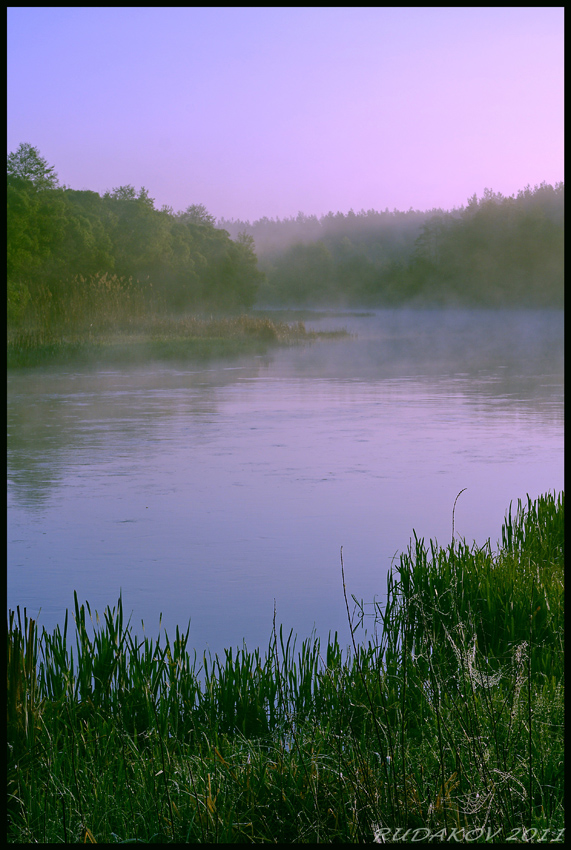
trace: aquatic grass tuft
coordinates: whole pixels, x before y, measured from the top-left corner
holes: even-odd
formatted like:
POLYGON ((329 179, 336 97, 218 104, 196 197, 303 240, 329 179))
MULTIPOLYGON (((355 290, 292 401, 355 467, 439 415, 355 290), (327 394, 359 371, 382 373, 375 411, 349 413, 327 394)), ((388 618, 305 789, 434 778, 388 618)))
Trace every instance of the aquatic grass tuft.
POLYGON ((323 646, 315 634, 301 643, 275 623, 267 652, 229 649, 221 656, 198 658, 188 647, 189 630, 140 638, 123 612, 122 599, 100 617, 74 595, 74 615, 49 634, 19 610, 8 613, 8 840, 14 842, 293 842, 370 841, 398 830, 429 829, 441 839, 475 833, 499 842, 527 830, 553 841, 563 827, 563 632, 564 496, 548 494, 508 511, 498 551, 453 540, 446 548, 414 538, 388 577, 384 603, 373 603, 374 639, 367 639, 365 605, 354 598, 356 618, 350 613, 348 565, 341 563, 341 583, 347 606, 350 646, 343 648, 336 633, 323 646))

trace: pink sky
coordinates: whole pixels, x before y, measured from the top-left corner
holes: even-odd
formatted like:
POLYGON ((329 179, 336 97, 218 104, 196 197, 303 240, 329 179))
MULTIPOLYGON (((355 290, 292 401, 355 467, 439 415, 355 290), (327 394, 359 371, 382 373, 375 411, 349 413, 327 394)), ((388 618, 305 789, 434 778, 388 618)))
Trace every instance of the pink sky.
POLYGON ((68 187, 102 192, 122 184, 146 187, 157 204, 179 209, 202 202, 215 217, 251 219, 366 209, 453 208, 487 187, 508 196, 528 184, 563 181, 563 69, 564 15, 562 7, 384 8, 150 8, 16 7, 8 9, 8 152, 24 141, 36 146, 68 187))

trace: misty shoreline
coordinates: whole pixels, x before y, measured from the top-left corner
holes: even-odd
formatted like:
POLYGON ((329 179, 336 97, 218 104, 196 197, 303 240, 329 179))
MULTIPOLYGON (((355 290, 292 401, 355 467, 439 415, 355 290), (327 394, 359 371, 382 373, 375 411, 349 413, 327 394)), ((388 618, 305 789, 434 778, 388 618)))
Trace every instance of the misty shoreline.
POLYGON ((298 319, 287 322, 263 313, 203 318, 194 316, 147 319, 127 328, 110 328, 94 329, 92 325, 82 328, 64 327, 12 330, 8 335, 7 369, 18 369, 49 365, 89 364, 95 367, 99 365, 181 361, 197 362, 264 354, 272 347, 308 344, 322 338, 345 337, 343 330, 327 332, 307 331, 303 322, 298 319))
MULTIPOLYGON (((402 348, 412 333, 410 352, 421 351, 422 340, 429 346, 434 345, 433 337, 443 351, 460 335, 465 335, 466 346, 501 348, 502 337, 511 325, 526 340, 515 340, 515 348, 529 346, 538 334, 537 322, 552 324, 553 345, 563 332, 564 311, 556 308, 512 307, 403 306, 374 309, 318 306, 302 308, 293 305, 281 307, 259 306, 242 315, 164 317, 148 318, 126 327, 80 328, 69 327, 9 329, 7 344, 7 371, 45 366, 89 365, 93 367, 157 362, 200 363, 244 356, 259 356, 279 347, 305 345, 329 339, 344 341, 356 336, 365 342, 363 326, 352 328, 350 320, 380 321, 383 332, 380 340, 386 339, 388 334, 402 338, 402 348), (330 319, 330 327, 321 328, 330 319)), ((385 354, 390 360, 399 352, 396 348, 385 354)))

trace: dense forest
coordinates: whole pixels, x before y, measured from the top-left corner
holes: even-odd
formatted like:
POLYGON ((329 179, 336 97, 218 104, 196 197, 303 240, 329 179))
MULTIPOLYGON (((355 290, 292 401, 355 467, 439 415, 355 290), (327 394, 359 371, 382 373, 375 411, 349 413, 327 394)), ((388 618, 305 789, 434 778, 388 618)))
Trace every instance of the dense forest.
POLYGON ((482 199, 474 195, 461 209, 420 211, 364 211, 280 219, 263 218, 254 222, 216 219, 199 203, 176 213, 169 207, 156 208, 146 189, 123 185, 103 194, 61 186, 55 171, 32 145, 22 144, 7 159, 7 280, 9 321, 17 323, 39 309, 56 317, 83 288, 90 297, 105 298, 108 291, 128 293, 132 305, 137 297, 154 311, 177 313, 214 309, 228 311, 248 309, 255 305, 374 306, 446 304, 490 306, 513 305, 561 307, 563 303, 563 227, 564 183, 527 187, 509 198, 485 189, 482 199))
POLYGON ((284 220, 263 218, 253 223, 221 219, 217 224, 233 236, 242 231, 254 238, 260 267, 267 277, 259 289, 258 302, 269 304, 308 304, 389 306, 400 304, 446 304, 492 306, 517 305, 561 307, 563 303, 563 230, 564 184, 543 185, 525 188, 515 196, 505 197, 486 188, 482 198, 470 197, 466 206, 449 212, 437 208, 427 212, 394 210, 328 213, 320 218, 302 215, 284 220))
POLYGON ((34 146, 23 144, 7 158, 7 252, 8 316, 13 322, 24 316, 36 300, 49 300, 55 314, 77 287, 93 287, 94 278, 131 290, 159 309, 177 311, 217 307, 231 310, 249 308, 253 305, 262 275, 258 268, 252 237, 238 233, 234 241, 223 230, 214 227, 214 220, 202 205, 196 204, 176 214, 169 208, 156 209, 146 189, 135 190, 131 185, 118 187, 101 195, 92 191, 77 191, 60 185, 54 167, 48 165, 34 146))

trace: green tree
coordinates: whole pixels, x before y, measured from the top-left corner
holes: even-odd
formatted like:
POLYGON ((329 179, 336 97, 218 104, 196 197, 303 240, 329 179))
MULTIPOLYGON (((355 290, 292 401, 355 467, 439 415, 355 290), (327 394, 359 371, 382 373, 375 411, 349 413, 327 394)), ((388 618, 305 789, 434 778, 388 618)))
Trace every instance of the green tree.
POLYGON ((265 276, 257 269, 257 258, 253 249, 253 240, 246 234, 239 235, 235 242, 229 239, 227 232, 216 228, 187 225, 194 234, 196 242, 205 261, 199 273, 202 284, 202 296, 205 302, 227 309, 241 309, 253 306, 259 284, 265 276))
POLYGON ((40 262, 38 242, 34 220, 37 214, 38 203, 34 192, 29 182, 19 178, 12 178, 8 180, 7 193, 7 241, 6 245, 7 259, 7 276, 9 280, 21 275, 38 266, 40 262))
POLYGON ((208 213, 206 207, 202 204, 192 204, 187 207, 185 211, 178 213, 178 218, 187 223, 203 226, 214 227, 216 221, 215 217, 208 213))
POLYGON ((170 251, 170 221, 168 216, 154 209, 154 201, 148 197, 146 190, 142 189, 137 193, 133 186, 128 185, 116 188, 104 195, 103 200, 107 216, 107 229, 112 245, 116 273, 122 276, 146 277, 160 274, 170 251))
POLYGON ((7 176, 13 178, 29 181, 36 190, 54 189, 60 185, 54 166, 49 166, 47 162, 40 154, 38 148, 26 143, 21 143, 16 151, 7 156, 7 176))
POLYGON ((325 303, 331 295, 331 284, 334 279, 334 262, 330 252, 327 247, 321 240, 312 244, 297 243, 292 246, 274 261, 274 269, 272 282, 284 303, 325 303))
POLYGON ((148 191, 145 187, 141 187, 138 194, 135 189, 131 184, 125 184, 105 193, 104 197, 122 201, 137 201, 141 202, 151 209, 154 209, 154 199, 150 198, 148 191))

